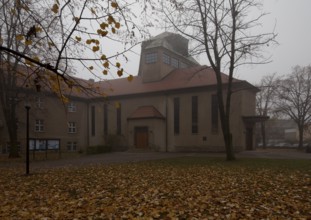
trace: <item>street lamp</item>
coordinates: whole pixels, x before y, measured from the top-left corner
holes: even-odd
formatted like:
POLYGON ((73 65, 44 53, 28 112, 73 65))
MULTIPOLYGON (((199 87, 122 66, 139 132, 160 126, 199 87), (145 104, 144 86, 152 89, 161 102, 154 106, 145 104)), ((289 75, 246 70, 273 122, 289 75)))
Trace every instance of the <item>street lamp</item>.
POLYGON ((26 175, 30 174, 29 173, 29 111, 31 107, 30 103, 27 99, 26 101, 25 104, 26 114, 27 112, 26 117, 26 175))

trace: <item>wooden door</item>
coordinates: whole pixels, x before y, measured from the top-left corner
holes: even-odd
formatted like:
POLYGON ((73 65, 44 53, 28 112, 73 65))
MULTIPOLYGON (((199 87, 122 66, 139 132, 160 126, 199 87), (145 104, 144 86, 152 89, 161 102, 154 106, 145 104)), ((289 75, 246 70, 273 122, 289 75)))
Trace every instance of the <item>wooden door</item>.
POLYGON ((136 148, 147 148, 148 146, 148 127, 135 127, 135 131, 134 136, 135 144, 136 148))
POLYGON ((253 150, 253 128, 246 128, 246 150, 253 150))

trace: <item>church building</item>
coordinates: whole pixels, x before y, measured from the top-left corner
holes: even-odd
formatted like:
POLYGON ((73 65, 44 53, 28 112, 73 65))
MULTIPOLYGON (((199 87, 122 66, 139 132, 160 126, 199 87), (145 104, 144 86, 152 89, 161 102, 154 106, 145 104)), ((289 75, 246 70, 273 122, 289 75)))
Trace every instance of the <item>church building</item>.
MULTIPOLYGON (((130 82, 125 78, 114 79, 103 82, 95 82, 96 86, 107 90, 108 98, 72 95, 65 109, 56 96, 49 94, 37 95, 34 99, 30 115, 31 125, 31 148, 42 149, 48 149, 59 148, 63 151, 72 151, 85 150, 88 146, 110 145, 113 150, 132 150, 136 149, 165 152, 190 152, 225 151, 219 116, 216 92, 216 76, 211 67, 201 65, 188 54, 188 40, 177 34, 165 32, 142 43, 138 75, 130 82)), ((231 121, 234 151, 253 149, 253 132, 254 126, 256 93, 258 89, 246 81, 233 79, 233 87, 231 121)), ((21 146, 25 146, 25 110, 22 104, 19 108, 19 137, 21 146)), ((0 145, 5 146, 5 125, 0 119, 0 145)), ((221 74, 224 85, 228 82, 227 74, 221 74)))

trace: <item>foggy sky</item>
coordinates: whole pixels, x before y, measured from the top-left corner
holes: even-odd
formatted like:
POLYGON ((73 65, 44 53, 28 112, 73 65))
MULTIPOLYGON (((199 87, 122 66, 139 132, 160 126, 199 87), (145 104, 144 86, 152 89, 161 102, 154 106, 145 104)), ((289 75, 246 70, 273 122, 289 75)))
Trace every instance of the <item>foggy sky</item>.
MULTIPOLYGON (((272 74, 276 72, 279 75, 284 75, 291 72, 291 68, 297 65, 303 65, 301 66, 311 65, 311 0, 263 0, 263 11, 269 13, 262 21, 262 33, 267 32, 271 32, 275 27, 275 32, 278 34, 277 39, 279 46, 270 46, 265 48, 272 57, 272 62, 268 64, 241 66, 236 71, 234 77, 239 79, 246 80, 254 84, 258 83, 264 75, 272 74)), ((139 45, 134 48, 134 52, 127 53, 128 63, 121 62, 127 74, 137 75, 138 71, 141 46, 139 45)), ((88 79, 90 76, 86 75, 83 70, 84 74, 78 72, 77 76, 88 79)), ((165 31, 164 29, 151 33, 154 36, 165 31)), ((201 57, 198 61, 203 65, 207 64, 201 57)), ((110 76, 107 78, 119 78, 114 76, 110 76)))
POLYGON ((243 79, 253 83, 259 82, 262 76, 276 72, 279 75, 284 75, 290 73, 293 66, 297 65, 301 65, 303 66, 311 64, 311 0, 264 0, 264 11, 271 13, 264 18, 263 29, 266 31, 272 30, 276 22, 276 33, 278 34, 277 39, 279 45, 268 49, 272 56, 272 62, 268 64, 248 66, 241 67, 238 71, 236 75, 239 79, 243 79))

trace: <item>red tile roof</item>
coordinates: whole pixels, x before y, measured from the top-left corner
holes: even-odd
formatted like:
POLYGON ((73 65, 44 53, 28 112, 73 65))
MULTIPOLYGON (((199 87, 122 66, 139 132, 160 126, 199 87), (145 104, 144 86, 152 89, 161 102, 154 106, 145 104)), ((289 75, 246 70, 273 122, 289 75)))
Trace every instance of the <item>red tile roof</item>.
POLYGON ((142 106, 140 107, 139 107, 130 115, 128 119, 142 119, 153 118, 164 119, 164 116, 153 106, 142 106))
MULTIPOLYGON (((183 69, 174 69, 171 73, 161 80, 155 82, 143 83, 141 76, 135 76, 133 80, 130 82, 125 78, 110 80, 106 81, 98 82, 101 88, 105 89, 106 93, 110 96, 129 95, 156 92, 183 89, 199 87, 216 85, 217 83, 215 74, 211 67, 203 66, 196 66, 192 67, 183 69)), ((223 83, 227 83, 229 77, 224 74, 221 75, 223 83)), ((240 80, 234 78, 233 83, 238 82, 243 82, 240 80)))

